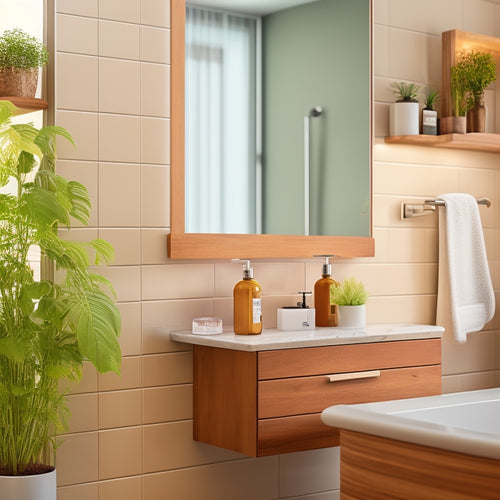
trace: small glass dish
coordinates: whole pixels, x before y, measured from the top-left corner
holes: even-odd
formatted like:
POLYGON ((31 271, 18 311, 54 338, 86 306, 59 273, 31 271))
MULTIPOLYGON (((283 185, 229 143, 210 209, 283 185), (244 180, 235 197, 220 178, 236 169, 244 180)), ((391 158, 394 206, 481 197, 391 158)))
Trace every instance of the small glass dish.
POLYGON ((219 334, 223 332, 222 319, 214 317, 201 317, 197 318, 194 318, 192 322, 192 334, 206 335, 219 334))

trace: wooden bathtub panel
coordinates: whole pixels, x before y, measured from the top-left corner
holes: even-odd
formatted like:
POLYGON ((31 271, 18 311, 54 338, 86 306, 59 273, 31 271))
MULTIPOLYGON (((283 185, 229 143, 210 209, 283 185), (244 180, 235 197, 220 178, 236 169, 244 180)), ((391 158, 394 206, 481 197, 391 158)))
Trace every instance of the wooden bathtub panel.
POLYGON ((495 460, 442 450, 350 431, 341 430, 341 500, 407 500, 411 499, 428 500, 498 500, 500 496, 500 462, 495 460))

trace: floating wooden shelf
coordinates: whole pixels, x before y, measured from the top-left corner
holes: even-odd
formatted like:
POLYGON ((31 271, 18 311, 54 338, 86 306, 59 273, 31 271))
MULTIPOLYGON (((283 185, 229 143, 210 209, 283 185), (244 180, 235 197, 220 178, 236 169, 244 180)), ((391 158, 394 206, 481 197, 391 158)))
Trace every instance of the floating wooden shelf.
POLYGON ((500 153, 500 134, 480 133, 470 133, 466 134, 448 134, 435 136, 429 135, 413 135, 389 136, 385 138, 385 142, 391 144, 404 144, 455 149, 500 153))
POLYGON ((47 101, 39 98, 24 97, 10 96, 0 96, 0 100, 7 100, 11 102, 15 105, 18 111, 15 115, 19 115, 41 110, 47 109, 48 105, 47 101))

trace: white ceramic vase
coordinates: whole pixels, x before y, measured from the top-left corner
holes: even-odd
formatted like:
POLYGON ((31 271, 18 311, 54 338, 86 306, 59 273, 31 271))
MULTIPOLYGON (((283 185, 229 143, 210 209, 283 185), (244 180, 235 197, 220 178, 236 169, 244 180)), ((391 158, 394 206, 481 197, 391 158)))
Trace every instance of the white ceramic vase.
POLYGON ((409 135, 419 135, 419 102, 397 102, 391 104, 390 123, 390 136, 409 135))
POLYGON ((24 476, 0 476, 0 498, 3 500, 56 500, 57 495, 56 474, 56 470, 43 474, 24 476))
POLYGON ((357 305, 353 306, 348 305, 344 306, 339 306, 339 313, 338 326, 344 328, 364 328, 366 325, 366 305, 365 304, 361 305, 357 305))

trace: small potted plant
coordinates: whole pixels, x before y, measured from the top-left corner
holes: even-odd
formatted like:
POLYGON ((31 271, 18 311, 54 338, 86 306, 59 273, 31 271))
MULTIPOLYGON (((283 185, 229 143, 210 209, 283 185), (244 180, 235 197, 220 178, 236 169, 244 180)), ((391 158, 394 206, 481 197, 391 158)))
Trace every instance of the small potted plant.
POLYGON ((488 85, 496 80, 496 64, 494 56, 492 54, 475 50, 462 53, 461 60, 456 64, 461 70, 461 76, 466 93, 467 99, 467 132, 485 132, 486 114, 486 109, 484 105, 484 92, 488 85))
POLYGON ((90 213, 90 202, 86 188, 79 183, 67 180, 55 173, 55 143, 57 135, 72 139, 63 128, 51 126, 38 129, 30 124, 12 124, 10 119, 16 110, 10 101, 4 99, 0 104, 0 186, 4 188, 11 180, 15 191, 12 195, 4 190, 0 194, 0 360, 0 497, 28 500, 56 500, 56 488, 54 462, 55 434, 65 430, 68 412, 64 395, 59 389, 60 380, 66 378, 77 380, 81 376, 83 361, 88 360, 101 372, 120 372, 121 354, 117 337, 120 331, 120 315, 113 298, 111 285, 107 279, 89 269, 91 252, 95 264, 108 261, 113 255, 112 247, 100 238, 86 243, 61 239, 61 231, 69 227, 71 218, 86 224, 90 213), (39 247, 42 258, 56 265, 58 280, 48 279, 35 280, 27 255, 33 246, 39 247))
POLYGON ((0 96, 11 96, 34 97, 36 92, 39 72, 39 68, 45 66, 48 61, 48 52, 42 43, 36 38, 19 29, 5 30, 0 37, 0 96))
POLYGON ((398 82, 393 82, 391 86, 393 87, 393 91, 397 98, 396 102, 391 105, 390 133, 392 136, 403 135, 419 135, 419 105, 417 96, 420 86, 414 83, 398 82))
POLYGON ((341 281, 337 287, 332 287, 330 293, 330 302, 338 305, 339 311, 338 326, 346 328, 363 328, 366 324, 366 304, 369 294, 364 284, 352 276, 341 281))
POLYGON ((438 99, 438 91, 431 89, 426 96, 425 102, 425 106, 422 111, 422 133, 425 135, 437 135, 437 112, 434 107, 438 99))

